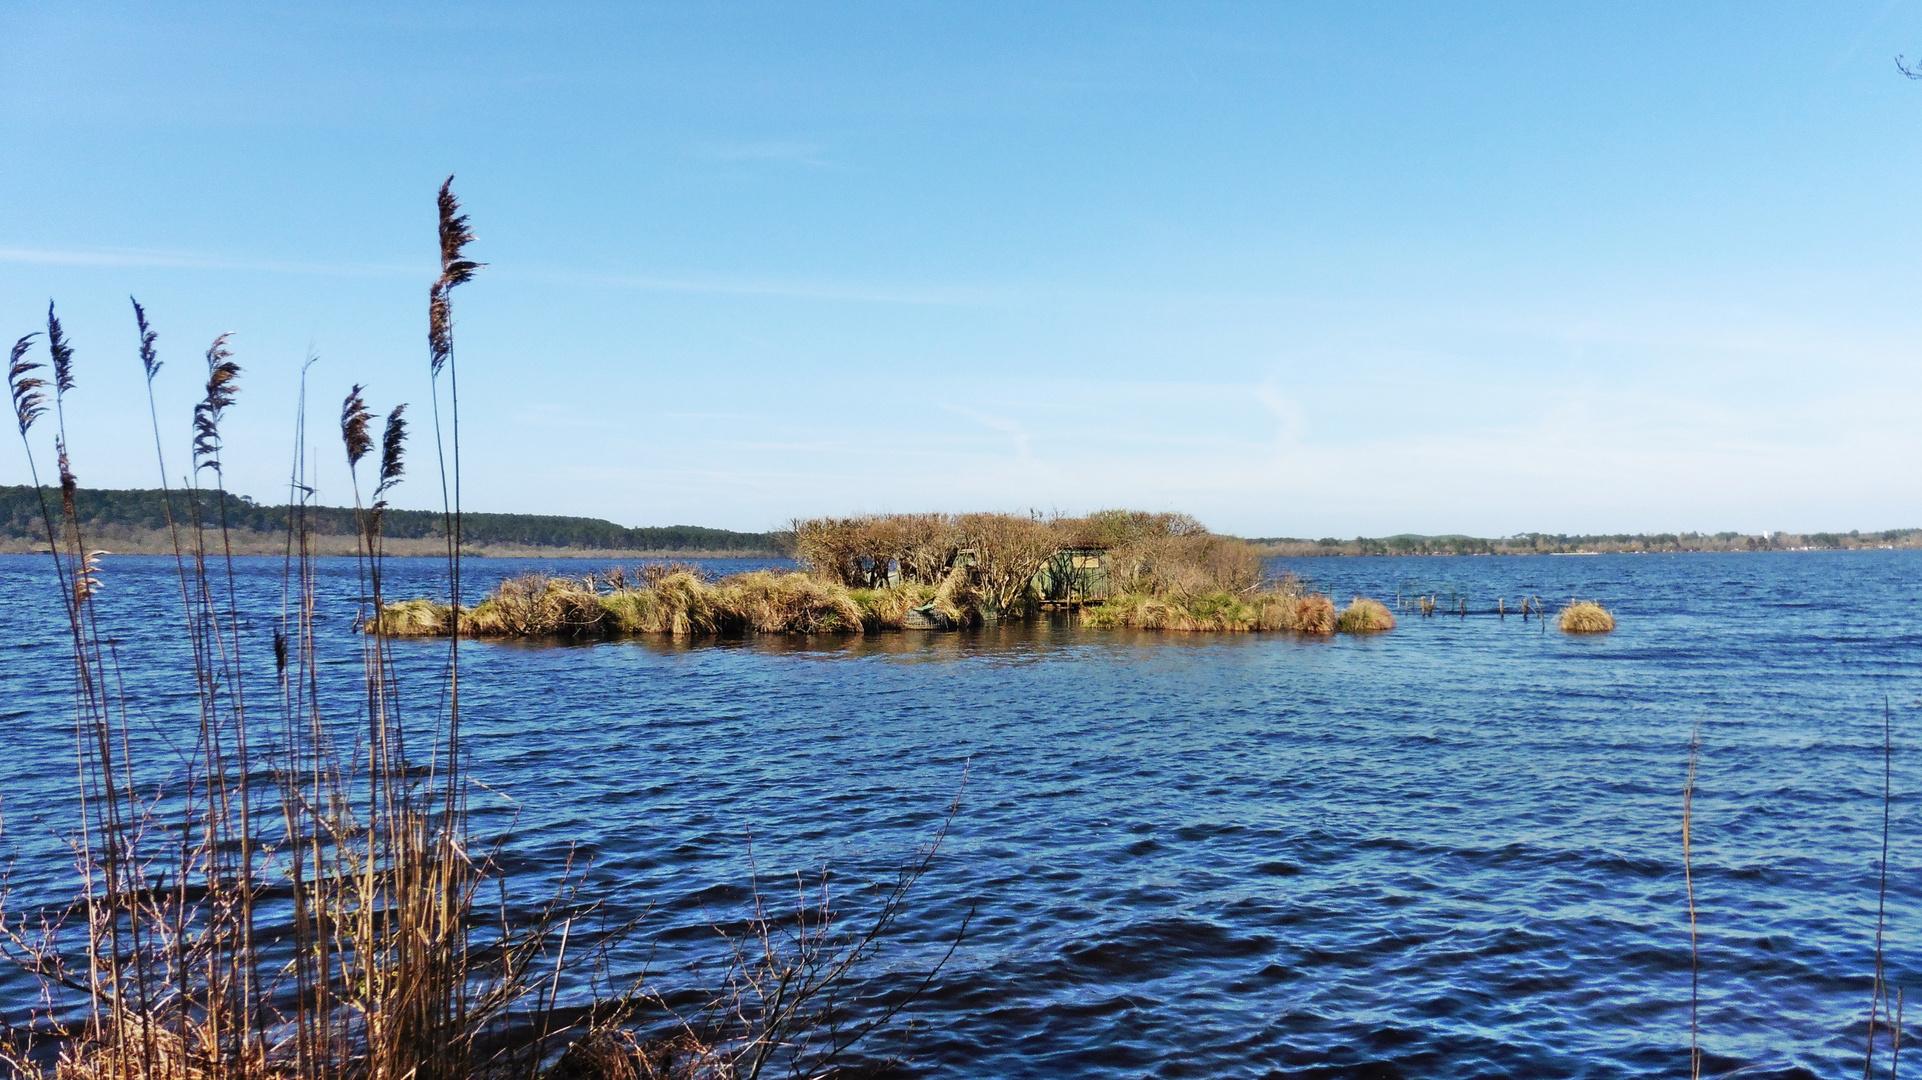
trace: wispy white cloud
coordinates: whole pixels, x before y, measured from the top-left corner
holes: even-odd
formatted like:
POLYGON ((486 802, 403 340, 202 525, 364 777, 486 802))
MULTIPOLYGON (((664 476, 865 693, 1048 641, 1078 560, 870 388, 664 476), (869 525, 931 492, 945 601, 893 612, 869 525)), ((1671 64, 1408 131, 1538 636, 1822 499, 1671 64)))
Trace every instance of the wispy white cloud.
POLYGON ((1017 455, 1022 458, 1032 458, 1031 436, 1027 429, 1017 421, 952 404, 944 403, 940 406, 943 411, 965 418, 990 429, 1009 435, 1017 455))
POLYGON ((686 275, 667 276, 612 274, 528 267, 514 268, 495 266, 494 273, 499 277, 630 289, 651 292, 725 295, 875 304, 931 306, 995 306, 1013 304, 1033 295, 1028 291, 1005 288, 958 286, 897 286, 847 281, 686 275))
POLYGON ((112 268, 144 267, 351 277, 432 277, 435 270, 429 262, 414 265, 369 263, 317 263, 227 256, 200 252, 145 249, 44 249, 0 246, 0 264, 112 268))
MULTIPOLYGON (((1013 289, 958 286, 901 287, 858 282, 826 280, 612 274, 498 264, 489 267, 489 278, 569 284, 609 286, 655 292, 726 295, 902 305, 961 306, 1008 304, 1033 294, 1013 289)), ((190 251, 150 249, 53 249, 0 246, 0 264, 103 268, 153 268, 320 276, 431 279, 436 269, 431 263, 327 263, 264 259, 190 251)))
POLYGON ((749 141, 715 142, 699 144, 689 149, 689 155, 702 160, 729 163, 770 163, 802 165, 817 168, 842 168, 835 163, 823 158, 824 146, 815 142, 796 140, 757 140, 749 141))

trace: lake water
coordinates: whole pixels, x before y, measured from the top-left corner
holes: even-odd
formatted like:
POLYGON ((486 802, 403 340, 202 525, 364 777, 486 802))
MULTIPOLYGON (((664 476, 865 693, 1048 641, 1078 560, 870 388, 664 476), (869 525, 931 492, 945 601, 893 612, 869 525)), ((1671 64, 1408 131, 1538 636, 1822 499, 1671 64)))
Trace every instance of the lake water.
MULTIPOLYGON (((1396 632, 1367 640, 1091 632, 1047 622, 961 633, 686 643, 652 639, 572 646, 490 642, 463 647, 463 689, 484 828, 504 833, 512 866, 537 882, 564 862, 571 843, 592 860, 590 887, 620 915, 648 913, 624 963, 646 962, 658 987, 694 987, 717 976, 716 924, 738 920, 752 871, 773 894, 830 866, 850 919, 963 793, 951 834, 885 958, 893 980, 911 980, 942 955, 968 910, 971 929, 913 1013, 907 1074, 932 1077, 1687 1076, 1689 955, 1680 854, 1680 804, 1691 729, 1703 732, 1696 828, 1703 1040, 1712 1074, 1756 1064, 1755 1077, 1859 1073, 1873 958, 1885 699, 1897 731, 1887 965, 1892 983, 1922 989, 1922 812, 1918 812, 1922 552, 1594 557, 1278 560, 1338 598, 1455 588, 1476 608, 1523 595, 1598 598, 1620 618, 1615 634, 1577 639, 1514 617, 1405 616, 1396 632)), ((71 873, 56 837, 70 819, 73 751, 57 596, 44 558, 0 556, 0 785, 17 905, 58 895, 71 873)), ((178 605, 170 559, 108 559, 102 606, 142 722, 160 736, 185 724, 178 605)), ((259 701, 271 698, 268 636, 279 608, 279 560, 241 560, 259 701)), ((354 561, 325 563, 330 677, 352 685, 354 561)), ((444 642, 398 644, 402 687, 430 711, 444 642)), ((393 562, 389 595, 423 593, 443 570, 430 560, 393 562)), ((0 975, 0 1006, 17 1022, 29 991, 18 976, 0 975)), ((470 562, 468 579, 486 586, 533 561, 470 562)))

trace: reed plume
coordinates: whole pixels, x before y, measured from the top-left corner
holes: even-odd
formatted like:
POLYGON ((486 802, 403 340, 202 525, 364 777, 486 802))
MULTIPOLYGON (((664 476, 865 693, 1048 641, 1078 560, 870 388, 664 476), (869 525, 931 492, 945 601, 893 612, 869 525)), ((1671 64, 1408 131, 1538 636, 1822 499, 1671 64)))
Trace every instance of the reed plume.
POLYGON ((211 468, 218 474, 221 470, 219 425, 225 410, 235 399, 238 377, 242 368, 230 359, 232 353, 227 347, 231 334, 222 332, 207 349, 208 376, 204 398, 195 408, 193 416, 194 438, 194 454, 196 469, 211 468))
POLYGON ((367 428, 373 416, 362 398, 363 385, 355 384, 343 402, 341 413, 341 431, 349 468, 353 470, 371 449, 373 442, 367 428))
POLYGON ((143 305, 130 295, 130 301, 133 307, 139 332, 139 353, 146 379, 150 385, 162 366, 155 348, 157 333, 150 328, 143 305))
POLYGON ((378 482, 374 494, 376 511, 386 506, 384 494, 400 481, 404 471, 403 460, 403 447, 406 436, 405 403, 397 406, 388 414, 383 431, 381 465, 378 482))
MULTIPOLYGON (((431 401, 437 457, 441 482, 449 580, 450 624, 457 626, 463 602, 461 548, 463 543, 460 456, 460 422, 457 367, 453 363, 452 289, 470 280, 482 265, 465 257, 465 246, 476 239, 452 189, 453 175, 449 174, 436 195, 441 273, 430 289, 429 318, 430 379, 434 385, 431 401), (447 446, 442 437, 439 378, 444 368, 448 376, 451 429, 451 469, 447 446)), ((450 635, 447 725, 447 751, 451 763, 460 757, 460 697, 459 632, 450 635)), ((450 769, 447 799, 452 802, 454 769, 450 769)))
POLYGON ((41 364, 26 359, 33 341, 38 335, 29 334, 18 339, 11 349, 8 372, 8 383, 16 414, 16 422, 21 435, 24 439, 32 425, 45 412, 45 380, 31 376, 32 372, 41 368, 41 364))
POLYGON ((1699 949, 1697 937, 1697 912, 1692 869, 1692 806, 1700 757, 1701 740, 1700 735, 1701 724, 1698 719, 1689 743, 1688 766, 1682 801, 1682 852, 1689 933, 1691 980, 1690 1017, 1690 1080, 1700 1080, 1702 1059, 1699 1043, 1699 949))
POLYGON ((50 301, 47 320, 48 343, 52 359, 55 381, 56 395, 62 394, 74 388, 72 369, 73 352, 64 335, 63 328, 56 315, 54 304, 50 301))
POLYGON ((451 289, 470 280, 483 264, 467 259, 463 249, 476 238, 469 226, 468 216, 460 212, 460 203, 450 187, 454 178, 451 174, 440 188, 437 201, 438 208, 441 273, 430 289, 429 334, 431 375, 438 376, 452 356, 452 326, 451 289))

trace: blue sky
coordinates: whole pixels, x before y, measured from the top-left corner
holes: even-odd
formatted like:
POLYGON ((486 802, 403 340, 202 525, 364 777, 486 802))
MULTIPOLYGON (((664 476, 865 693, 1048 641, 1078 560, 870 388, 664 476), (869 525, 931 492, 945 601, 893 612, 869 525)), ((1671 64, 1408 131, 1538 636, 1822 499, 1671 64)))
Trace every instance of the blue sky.
MULTIPOLYGON (((79 353, 70 424, 77 473, 91 487, 156 482, 127 294, 141 298, 162 336, 161 408, 176 472, 208 340, 231 330, 245 388, 228 424, 230 487, 267 500, 284 495, 300 362, 312 351, 313 428, 330 433, 341 395, 358 381, 376 406, 428 403, 424 329, 436 183, 455 171, 489 269, 457 296, 469 507, 761 529, 801 514, 938 509, 1182 509, 1243 535, 1881 528, 1921 524, 1922 85, 1899 77, 1892 56, 1922 54, 1922 10, 1916 3, 1810 4, 365 5, 7 5, 0 8, 0 335, 32 331, 55 298, 79 353)), ((437 502, 423 439, 397 503, 437 502)), ((351 496, 328 433, 321 496, 351 496)), ((0 452, 0 483, 25 480, 18 444, 0 452)))

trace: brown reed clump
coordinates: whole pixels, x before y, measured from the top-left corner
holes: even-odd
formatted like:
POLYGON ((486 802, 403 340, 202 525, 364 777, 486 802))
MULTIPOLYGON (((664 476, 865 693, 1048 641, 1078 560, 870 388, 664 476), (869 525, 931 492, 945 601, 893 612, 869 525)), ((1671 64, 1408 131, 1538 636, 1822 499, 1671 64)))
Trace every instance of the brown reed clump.
POLYGON ((1293 577, 1259 588, 1236 593, 1217 590, 1186 596, 1158 595, 1146 592, 1123 592, 1083 611, 1082 624, 1092 627, 1167 630, 1190 632, 1242 632, 1279 631, 1323 635, 1333 632, 1333 607, 1326 597, 1307 592, 1293 577))
POLYGON ((710 582, 693 572, 668 572, 639 587, 621 590, 595 598, 605 616, 595 629, 608 634, 661 633, 676 636, 700 636, 730 633, 802 633, 861 632, 865 626, 862 612, 844 587, 831 585, 804 574, 757 571, 710 582))
MULTIPOLYGON (((658 572, 651 565, 638 581, 602 592, 600 586, 611 580, 627 583, 626 575, 604 574, 577 579, 531 574, 507 580, 460 619, 461 634, 472 637, 602 637, 640 633, 692 636, 739 633, 859 633, 878 623, 874 613, 857 601, 855 592, 805 574, 755 571, 710 582, 696 570, 671 565, 658 572)), ((452 626, 449 606, 420 599, 384 605, 380 620, 370 620, 366 629, 396 636, 445 636, 452 626)), ((919 586, 916 592, 931 595, 935 590, 919 586)))
POLYGON ((1563 632, 1573 634, 1594 634, 1611 632, 1615 627, 1615 618, 1599 604, 1591 601, 1577 601, 1562 609, 1559 620, 1559 627, 1563 632))
POLYGON ((866 626, 864 613, 846 589, 830 585, 804 574, 758 571, 727 578, 716 588, 718 607, 730 613, 729 629, 744 629, 762 633, 809 633, 862 632, 866 626))
POLYGON ((496 592, 462 615, 462 631, 471 634, 493 636, 585 636, 598 634, 605 616, 597 594, 587 582, 532 573, 503 581, 496 592))
POLYGON ((1369 634, 1386 632, 1395 629, 1396 621, 1388 608, 1380 602, 1356 595, 1347 607, 1342 610, 1337 620, 1337 632, 1352 634, 1369 634))
POLYGON ((378 617, 379 626, 366 628, 371 633, 381 633, 395 637, 441 636, 447 632, 449 608, 423 598, 385 604, 378 617))
POLYGON ((1292 629, 1299 634, 1314 636, 1331 636, 1337 631, 1337 616, 1335 606, 1330 598, 1320 594, 1308 594, 1300 597, 1295 601, 1294 624, 1292 629))

